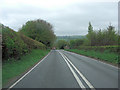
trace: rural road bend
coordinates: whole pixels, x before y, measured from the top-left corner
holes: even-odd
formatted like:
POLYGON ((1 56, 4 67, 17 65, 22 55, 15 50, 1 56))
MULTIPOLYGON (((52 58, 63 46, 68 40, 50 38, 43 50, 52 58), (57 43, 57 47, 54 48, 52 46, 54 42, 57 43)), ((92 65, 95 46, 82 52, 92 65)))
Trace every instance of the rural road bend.
POLYGON ((29 73, 23 78, 18 82, 10 87, 13 88, 118 88, 118 70, 117 68, 107 64, 102 63, 96 60, 94 60, 90 58, 73 53, 67 51, 61 50, 52 50, 48 56, 40 63, 29 73))

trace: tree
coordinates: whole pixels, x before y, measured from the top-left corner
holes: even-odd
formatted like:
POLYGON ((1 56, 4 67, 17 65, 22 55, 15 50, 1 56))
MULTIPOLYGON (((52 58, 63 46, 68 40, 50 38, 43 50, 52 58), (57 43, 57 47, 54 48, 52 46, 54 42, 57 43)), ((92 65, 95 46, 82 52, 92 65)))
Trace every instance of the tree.
POLYGON ((103 34, 101 30, 101 28, 97 33, 97 35, 96 46, 103 45, 103 34))
POLYGON ((107 31, 108 29, 108 33, 107 37, 108 35, 107 39, 108 37, 108 42, 107 43, 108 45, 112 45, 116 44, 117 37, 116 39, 117 36, 115 31, 115 27, 114 27, 110 25, 109 27, 108 25, 107 31))
POLYGON ((70 40, 70 48, 74 48, 75 46, 75 40, 70 40))
POLYGON ((44 44, 48 47, 51 47, 54 42, 56 36, 55 36, 52 25, 49 23, 43 20, 37 19, 39 20, 30 21, 26 22, 26 24, 22 26, 22 28, 18 31, 21 33, 33 39, 43 43, 44 44))
POLYGON ((93 32, 93 28, 91 24, 91 22, 89 22, 88 31, 89 35, 90 34, 93 32))
POLYGON ((68 46, 68 42, 64 40, 59 40, 57 43, 57 47, 60 49, 64 49, 65 46, 68 46))
POLYGON ((73 40, 70 40, 70 48, 76 48, 82 45, 83 45, 84 41, 84 39, 77 39, 73 40))
POLYGON ((88 31, 87 38, 89 39, 90 43, 91 47, 92 45, 92 40, 94 32, 93 33, 93 28, 91 24, 91 22, 89 22, 88 31))
POLYGON ((107 29, 104 29, 102 32, 101 28, 99 31, 93 31, 93 28, 90 22, 88 28, 88 32, 87 36, 88 42, 90 46, 96 46, 109 45, 117 45, 118 43, 118 36, 115 31, 115 28, 113 26, 109 25, 107 29))

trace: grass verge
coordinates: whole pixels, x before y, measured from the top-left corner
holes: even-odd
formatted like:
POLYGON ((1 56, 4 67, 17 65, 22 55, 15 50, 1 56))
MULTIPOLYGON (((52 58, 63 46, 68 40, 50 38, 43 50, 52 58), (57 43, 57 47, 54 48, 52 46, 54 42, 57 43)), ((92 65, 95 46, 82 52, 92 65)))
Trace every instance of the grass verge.
POLYGON ((120 63, 120 61, 118 59, 118 54, 116 53, 111 52, 107 51, 107 50, 103 52, 92 50, 85 50, 71 49, 67 49, 67 51, 75 52, 75 53, 87 56, 97 59, 98 59, 109 62, 110 63, 118 65, 116 64, 120 63))
POLYGON ((3 63, 2 68, 2 77, 3 75, 2 80, 3 86, 5 86, 11 79, 20 75, 31 67, 39 61, 41 60, 39 59, 41 59, 48 54, 49 50, 42 50, 38 49, 36 50, 32 50, 32 52, 28 54, 27 53, 24 57, 23 55, 20 60, 18 60, 10 59, 10 60, 3 63))

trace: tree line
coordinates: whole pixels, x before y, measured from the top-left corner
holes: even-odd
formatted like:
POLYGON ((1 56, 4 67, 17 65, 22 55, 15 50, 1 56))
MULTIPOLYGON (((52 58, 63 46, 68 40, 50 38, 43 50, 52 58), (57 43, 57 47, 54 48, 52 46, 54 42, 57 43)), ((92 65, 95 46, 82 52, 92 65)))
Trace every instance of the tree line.
POLYGON ((97 31, 94 31, 92 26, 90 22, 89 25, 88 30, 88 34, 86 36, 89 42, 88 41, 88 45, 93 46, 97 46, 112 45, 117 45, 118 43, 118 39, 119 35, 118 34, 115 30, 115 29, 116 28, 111 25, 109 25, 107 29, 101 30, 101 29, 97 31))
POLYGON ((102 29, 98 30, 94 30, 92 25, 89 21, 88 32, 88 34, 84 36, 87 38, 85 38, 72 40, 68 41, 60 40, 56 43, 56 47, 57 47, 61 49, 66 46, 68 46, 70 48, 76 48, 82 46, 102 46, 113 45, 117 45, 119 44, 120 46, 120 37, 116 31, 114 26, 113 28, 112 24, 111 26, 110 24, 106 29, 100 30, 102 29))

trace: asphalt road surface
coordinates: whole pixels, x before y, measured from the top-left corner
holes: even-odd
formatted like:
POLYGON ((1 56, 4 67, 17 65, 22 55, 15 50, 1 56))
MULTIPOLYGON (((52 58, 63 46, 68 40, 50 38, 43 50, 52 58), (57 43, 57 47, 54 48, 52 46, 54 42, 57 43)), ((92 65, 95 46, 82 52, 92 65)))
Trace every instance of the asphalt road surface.
POLYGON ((27 73, 11 86, 9 87, 12 88, 118 88, 118 68, 111 65, 107 64, 101 62, 84 56, 73 53, 67 51, 59 50, 52 50, 45 58, 27 73))

